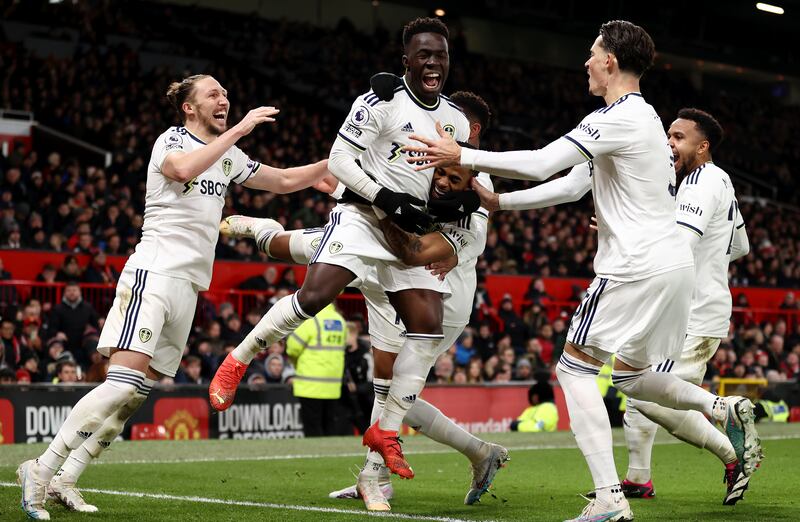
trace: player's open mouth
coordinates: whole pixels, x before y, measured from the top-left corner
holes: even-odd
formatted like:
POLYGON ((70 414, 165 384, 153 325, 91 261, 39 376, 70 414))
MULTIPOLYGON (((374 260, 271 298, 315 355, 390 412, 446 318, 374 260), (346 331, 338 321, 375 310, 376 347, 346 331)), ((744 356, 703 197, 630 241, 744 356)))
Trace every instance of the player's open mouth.
POLYGON ((437 90, 440 84, 441 79, 441 75, 435 72, 431 72, 423 75, 423 82, 424 86, 430 90, 437 90))
POLYGON ((448 192, 443 191, 436 186, 434 184, 432 191, 432 195, 434 199, 439 199, 444 197, 447 193, 448 192))
POLYGON ((220 122, 224 122, 225 121, 227 116, 227 112, 226 111, 222 111, 213 114, 213 118, 218 121, 220 122))

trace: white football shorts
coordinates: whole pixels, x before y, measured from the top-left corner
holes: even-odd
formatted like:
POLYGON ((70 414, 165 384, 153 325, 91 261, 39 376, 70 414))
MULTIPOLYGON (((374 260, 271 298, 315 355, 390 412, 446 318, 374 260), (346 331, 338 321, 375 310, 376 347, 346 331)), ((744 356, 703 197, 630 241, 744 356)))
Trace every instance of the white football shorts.
POLYGON ((721 338, 695 336, 690 334, 685 337, 683 349, 678 359, 668 359, 654 366, 652 371, 670 373, 684 380, 697 385, 701 385, 707 369, 707 363, 715 354, 721 343, 721 338))
POLYGON ((568 332, 567 340, 595 359, 606 362, 613 353, 623 362, 633 367, 642 369, 678 357, 683 347, 687 327, 694 281, 694 267, 688 267, 670 271, 635 282, 618 282, 596 277, 587 290, 587 294, 573 315, 568 332))
POLYGON ((135 351, 151 356, 150 368, 162 374, 173 377, 178 369, 192 325, 198 296, 198 287, 189 280, 170 277, 126 266, 119 279, 113 304, 109 311, 98 342, 98 352, 109 357, 112 348, 135 351))
POLYGON ((332 210, 318 249, 309 264, 325 263, 343 267, 349 270, 362 280, 366 279, 370 267, 374 266, 377 270, 377 279, 384 292, 394 292, 410 289, 428 289, 447 295, 451 292, 447 283, 440 280, 423 267, 410 267, 400 262, 391 252, 378 223, 378 219, 370 209, 367 213, 352 204, 340 204, 332 210))

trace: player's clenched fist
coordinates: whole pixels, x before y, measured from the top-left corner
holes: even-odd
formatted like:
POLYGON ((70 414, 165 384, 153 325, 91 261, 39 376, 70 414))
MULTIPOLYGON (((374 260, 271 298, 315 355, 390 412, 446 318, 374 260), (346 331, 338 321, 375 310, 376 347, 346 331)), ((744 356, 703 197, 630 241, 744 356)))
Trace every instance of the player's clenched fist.
POLYGON ((276 121, 271 117, 278 114, 281 111, 272 106, 266 107, 261 107, 250 110, 247 114, 235 127, 242 137, 248 134, 258 125, 262 123, 276 121))

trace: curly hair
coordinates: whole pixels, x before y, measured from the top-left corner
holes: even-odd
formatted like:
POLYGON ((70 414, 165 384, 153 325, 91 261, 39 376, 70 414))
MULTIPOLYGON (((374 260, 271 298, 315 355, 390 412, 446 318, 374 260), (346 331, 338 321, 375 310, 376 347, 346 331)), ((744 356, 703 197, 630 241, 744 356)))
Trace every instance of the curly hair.
POLYGON ((468 91, 459 91, 454 93, 450 96, 450 100, 459 107, 467 114, 468 118, 474 117, 481 126, 481 134, 489 127, 491 120, 492 113, 488 105, 484 99, 475 93, 468 91))
POLYGON ((615 20, 604 23, 600 28, 599 34, 602 38, 602 47, 617 58, 620 70, 630 72, 640 77, 652 66, 655 55, 655 47, 652 39, 644 29, 628 21, 615 20))
POLYGON ((683 108, 678 111, 677 118, 693 121, 700 132, 701 132, 709 143, 709 147, 711 151, 715 150, 721 143, 724 139, 724 132, 721 124, 710 114, 697 108, 683 108))
POLYGON ((404 49, 407 46, 414 35, 422 33, 434 33, 442 35, 445 39, 449 39, 449 31, 447 27, 442 21, 437 18, 421 17, 413 20, 406 24, 403 30, 402 37, 404 49))

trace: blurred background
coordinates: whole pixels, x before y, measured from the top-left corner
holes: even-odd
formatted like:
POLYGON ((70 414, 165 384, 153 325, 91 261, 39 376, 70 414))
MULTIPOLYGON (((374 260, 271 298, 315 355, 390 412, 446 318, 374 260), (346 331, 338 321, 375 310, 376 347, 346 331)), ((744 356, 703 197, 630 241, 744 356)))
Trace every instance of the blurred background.
MULTIPOLYGON (((772 6, 742 1, 672 2, 664 5, 620 0, 607 2, 486 0, 453 2, 296 0, 291 3, 261 0, 139 2, 2 0, 0 4, 0 412, 0 441, 44 440, 58 430, 57 418, 43 420, 52 404, 73 404, 89 385, 104 380, 107 363, 96 351, 98 334, 113 299, 117 276, 141 234, 147 164, 155 137, 178 122, 164 95, 169 83, 195 73, 213 74, 230 93, 230 126, 256 105, 274 105, 281 109, 277 124, 261 126, 237 144, 250 156, 273 166, 292 166, 324 159, 353 99, 369 89, 369 76, 382 70, 402 74, 400 33, 404 24, 419 16, 439 16, 451 31, 451 69, 445 93, 469 89, 486 99, 494 116, 481 144, 486 150, 535 149, 564 134, 603 101, 588 94, 583 64, 600 23, 620 17, 646 27, 658 49, 656 65, 644 78, 642 91, 667 126, 681 107, 697 107, 713 113, 723 125, 727 137, 713 159, 732 176, 750 236, 751 253, 730 266, 734 310, 729 335, 708 367, 706 385, 760 397, 767 420, 800 420, 797 376, 800 371, 800 304, 800 250, 798 168, 800 161, 800 58, 795 33, 800 24, 800 0, 783 0, 772 6)), ((588 227, 593 213, 591 197, 574 204, 536 211, 493 214, 486 249, 478 264, 479 284, 468 329, 431 372, 425 397, 474 431, 504 431, 528 404, 527 389, 535 381, 554 381, 553 370, 564 345, 569 320, 592 275, 596 233, 588 227)), ((269 404, 267 425, 242 426, 236 408, 210 420, 204 389, 224 355, 241 340, 275 300, 298 289, 306 269, 267 260, 250 242, 219 238, 213 285, 201 297, 180 373, 162 383, 153 401, 136 416, 127 437, 167 436, 172 438, 301 436, 296 403, 289 386, 294 369, 281 342, 252 364, 240 406, 269 404)), ((371 363, 364 299, 356 292, 342 295, 337 304, 350 326, 338 427, 340 434, 362 430, 372 404, 371 363)), ((227 195, 224 213, 276 218, 288 229, 323 226, 335 201, 311 189, 290 195, 261 194, 233 184, 227 195)), ((625 400, 605 381, 608 408, 619 418, 625 400)), ((498 193, 531 185, 495 179, 498 193)), ((561 429, 568 427, 560 390, 555 388, 561 429)))

